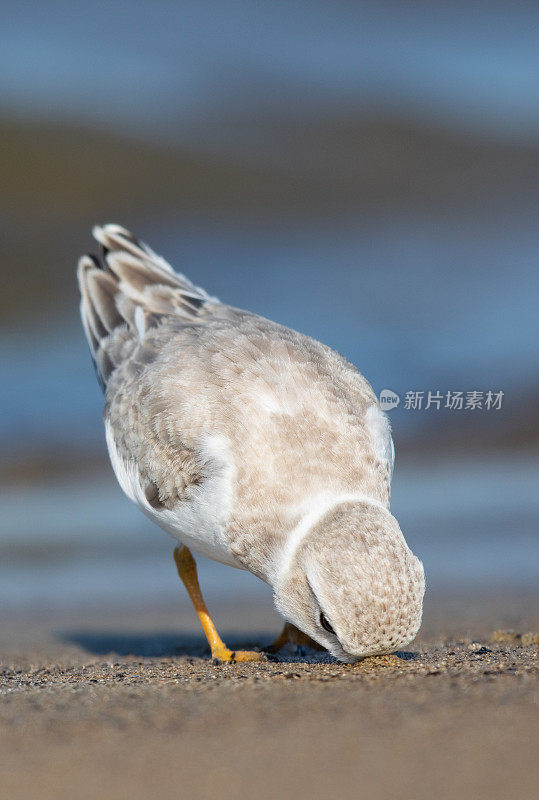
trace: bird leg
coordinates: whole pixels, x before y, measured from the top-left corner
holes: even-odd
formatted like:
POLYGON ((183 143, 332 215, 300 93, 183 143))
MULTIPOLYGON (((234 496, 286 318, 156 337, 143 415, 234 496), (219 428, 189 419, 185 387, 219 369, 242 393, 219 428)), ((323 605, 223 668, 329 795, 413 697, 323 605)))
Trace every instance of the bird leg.
POLYGON ((318 650, 326 649, 291 623, 286 622, 281 633, 269 647, 265 648, 266 652, 272 653, 276 653, 288 644, 300 647, 307 647, 318 650))
POLYGON ((209 614, 199 586, 196 563, 189 549, 185 545, 174 549, 174 558, 179 576, 184 584, 194 606, 211 649, 212 657, 224 662, 239 661, 266 661, 264 653, 253 651, 231 651, 221 639, 209 614))

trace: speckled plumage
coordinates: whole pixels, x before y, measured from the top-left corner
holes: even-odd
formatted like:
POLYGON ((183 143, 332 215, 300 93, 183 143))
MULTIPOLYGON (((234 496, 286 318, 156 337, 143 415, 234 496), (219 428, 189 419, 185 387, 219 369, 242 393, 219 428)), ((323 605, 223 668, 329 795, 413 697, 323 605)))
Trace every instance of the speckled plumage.
POLYGON ((82 320, 106 399, 104 417, 111 460, 123 489, 150 518, 186 545, 212 558, 250 571, 274 586, 276 605, 284 616, 343 659, 396 649, 411 640, 419 628, 424 584, 421 565, 408 549, 395 519, 389 513, 392 449, 389 425, 369 384, 354 367, 329 348, 305 336, 253 314, 223 304, 198 289, 124 229, 111 225, 93 231, 104 248, 102 261, 86 256, 79 263, 82 320), (336 635, 329 634, 318 622, 321 609, 330 619, 336 635))

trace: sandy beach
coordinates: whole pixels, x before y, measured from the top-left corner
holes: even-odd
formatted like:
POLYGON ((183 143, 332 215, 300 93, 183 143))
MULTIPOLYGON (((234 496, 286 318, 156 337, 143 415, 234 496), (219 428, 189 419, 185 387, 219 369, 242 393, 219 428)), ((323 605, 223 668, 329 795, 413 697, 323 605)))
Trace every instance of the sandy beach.
MULTIPOLYGON (((537 785, 537 696, 534 674, 537 651, 537 597, 484 592, 475 596, 429 598, 421 634, 406 652, 351 665, 337 664, 324 654, 284 652, 278 661, 256 664, 213 664, 188 606, 151 612, 132 611, 42 613, 8 618, 2 626, 1 716, 2 796, 12 798, 187 798, 310 797, 429 798, 531 798, 537 785), (499 633, 509 624, 514 633, 499 633)), ((277 630, 279 622, 269 607, 221 607, 218 622, 231 645, 263 646, 277 630)))

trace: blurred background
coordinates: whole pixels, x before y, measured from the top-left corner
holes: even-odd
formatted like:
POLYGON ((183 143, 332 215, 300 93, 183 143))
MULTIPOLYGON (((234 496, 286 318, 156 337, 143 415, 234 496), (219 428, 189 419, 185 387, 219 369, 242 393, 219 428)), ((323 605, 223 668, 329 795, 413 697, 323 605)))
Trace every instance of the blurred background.
MULTIPOLYGON (((101 417, 102 401, 79 321, 75 268, 78 255, 92 248, 90 229, 95 222, 118 222, 128 227, 210 293, 321 339, 355 363, 378 392, 387 388, 401 395, 401 404, 390 412, 397 452, 392 506, 414 551, 425 561, 430 597, 443 593, 513 591, 524 599, 537 581, 539 340, 539 5, 529 2, 304 2, 190 2, 82 3, 55 0, 42 4, 3 0, 0 39, 1 291, 0 506, 0 605, 7 613, 73 609, 174 607, 186 602, 172 563, 172 542, 123 497, 107 461, 101 417), (504 391, 502 409, 406 409, 405 392, 504 391)), ((202 560, 203 585, 210 603, 233 597, 271 606, 271 591, 251 576, 202 560)))

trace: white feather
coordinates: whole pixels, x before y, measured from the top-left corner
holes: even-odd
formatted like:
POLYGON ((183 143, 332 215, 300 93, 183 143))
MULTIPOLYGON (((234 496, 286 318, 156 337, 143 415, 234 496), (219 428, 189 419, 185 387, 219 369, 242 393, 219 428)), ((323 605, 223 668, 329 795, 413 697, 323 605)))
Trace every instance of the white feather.
POLYGON ((119 454, 110 423, 105 422, 107 444, 113 469, 123 491, 151 520, 181 543, 203 555, 224 564, 244 569, 232 554, 226 528, 232 506, 233 496, 234 466, 226 438, 215 434, 205 435, 199 444, 198 453, 201 461, 205 466, 205 476, 200 484, 187 487, 185 499, 179 502, 174 509, 155 509, 150 505, 141 486, 136 463, 125 461, 119 454))
POLYGON ((354 502, 365 503, 376 506, 390 514, 389 510, 381 502, 362 493, 346 493, 322 492, 308 499, 302 506, 305 510, 299 522, 292 531, 288 534, 286 544, 283 548, 274 578, 277 583, 284 578, 289 569, 294 556, 303 540, 313 528, 330 510, 343 503, 354 502))
POLYGON ((382 411, 378 405, 374 404, 367 409, 365 416, 367 425, 371 438, 375 457, 380 461, 385 461, 389 464, 391 477, 393 474, 395 453, 394 449, 394 445, 391 434, 391 428, 389 420, 386 414, 382 411))

